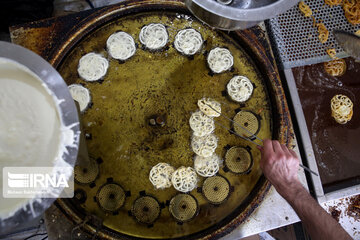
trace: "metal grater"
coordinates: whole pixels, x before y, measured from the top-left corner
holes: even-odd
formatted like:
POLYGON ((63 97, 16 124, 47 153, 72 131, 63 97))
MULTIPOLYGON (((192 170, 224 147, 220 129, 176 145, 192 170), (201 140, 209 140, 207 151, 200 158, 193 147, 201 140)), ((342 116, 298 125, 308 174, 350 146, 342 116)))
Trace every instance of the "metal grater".
POLYGON ((231 186, 229 182, 225 177, 218 175, 217 175, 205 179, 202 186, 202 192, 204 197, 211 203, 215 205, 218 205, 226 201, 230 194, 231 190, 231 186))
POLYGON ((314 27, 312 18, 307 18, 302 15, 297 5, 286 12, 268 21, 269 34, 273 41, 276 43, 277 53, 284 68, 291 68, 305 65, 314 64, 331 60, 331 58, 326 54, 326 49, 331 48, 335 48, 337 53, 338 58, 349 57, 337 43, 332 33, 332 29, 341 29, 350 32, 354 32, 360 28, 360 25, 356 26, 349 23, 345 17, 342 7, 338 6, 331 7, 325 4, 323 0, 306 0, 305 2, 312 10, 313 15, 318 23, 321 19, 330 33, 328 41, 322 45, 318 39, 317 27, 314 27))
POLYGON ((179 193, 170 200, 169 205, 169 211, 178 223, 182 223, 187 222, 191 220, 198 214, 199 210, 198 202, 197 202, 196 198, 189 194, 181 193, 179 193))

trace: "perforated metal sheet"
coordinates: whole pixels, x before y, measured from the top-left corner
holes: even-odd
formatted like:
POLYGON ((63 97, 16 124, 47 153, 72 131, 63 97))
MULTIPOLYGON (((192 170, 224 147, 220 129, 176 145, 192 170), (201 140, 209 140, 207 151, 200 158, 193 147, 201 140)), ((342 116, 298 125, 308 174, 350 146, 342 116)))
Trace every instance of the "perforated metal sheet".
POLYGON ((99 167, 95 159, 91 158, 89 159, 89 163, 86 167, 82 167, 79 165, 75 165, 74 170, 74 178, 77 183, 82 184, 87 184, 91 183, 95 181, 99 174, 99 167))
POLYGON ((114 212, 118 210, 124 205, 126 196, 125 192, 121 186, 115 183, 108 183, 99 188, 99 189, 96 196, 98 205, 105 211, 110 212, 114 212))
POLYGON ((176 220, 176 221, 181 222, 186 222, 191 220, 195 217, 198 212, 199 209, 197 200, 192 195, 188 194, 187 194, 182 193, 178 194, 170 200, 169 209, 169 211, 176 220))
POLYGON ((147 224, 151 224, 156 221, 156 220, 160 215, 161 210, 160 206, 158 202, 154 197, 148 196, 142 196, 144 197, 139 197, 133 204, 132 209, 131 211, 136 220, 141 223, 147 224))
POLYGON ((225 164, 228 169, 232 172, 236 174, 244 174, 249 173, 253 164, 253 160, 251 154, 246 148, 234 146, 235 147, 232 147, 226 152, 225 157, 225 164))
POLYGON ((259 132, 260 128, 260 122, 256 115, 250 111, 239 111, 235 116, 233 120, 237 124, 233 124, 234 129, 236 133, 243 136, 252 138, 259 132), (245 128, 247 131, 243 130, 245 128), (250 134, 252 133, 253 135, 250 134))
POLYGON ((205 179, 207 180, 203 181, 202 192, 204 196, 210 203, 218 205, 219 204, 223 203, 228 197, 230 193, 230 184, 228 180, 224 177, 219 175, 211 177, 205 179))
POLYGON ((313 22, 312 18, 305 18, 300 12, 297 5, 286 12, 268 21, 269 35, 276 44, 278 56, 283 65, 284 68, 289 68, 329 61, 330 59, 326 52, 326 48, 335 48, 337 52, 337 57, 343 58, 348 56, 337 43, 332 33, 332 29, 340 29, 351 32, 355 32, 356 30, 360 29, 360 25, 356 26, 351 25, 346 19, 341 6, 337 6, 331 7, 325 4, 323 0, 305 0, 305 4, 309 5, 317 22, 322 21, 330 32, 328 41, 322 45, 318 39, 318 35, 317 28, 313 26, 313 22))

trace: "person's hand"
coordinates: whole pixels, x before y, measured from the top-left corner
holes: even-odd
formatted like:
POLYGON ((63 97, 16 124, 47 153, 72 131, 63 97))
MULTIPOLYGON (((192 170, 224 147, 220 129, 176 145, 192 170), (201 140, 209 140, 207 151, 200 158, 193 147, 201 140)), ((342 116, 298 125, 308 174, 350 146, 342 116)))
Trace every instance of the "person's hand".
POLYGON ((264 146, 258 148, 261 152, 261 157, 260 166, 264 174, 267 178, 274 186, 279 193, 281 195, 285 198, 293 194, 297 187, 301 186, 298 177, 299 159, 294 151, 281 144, 278 141, 265 139, 264 142, 264 146))

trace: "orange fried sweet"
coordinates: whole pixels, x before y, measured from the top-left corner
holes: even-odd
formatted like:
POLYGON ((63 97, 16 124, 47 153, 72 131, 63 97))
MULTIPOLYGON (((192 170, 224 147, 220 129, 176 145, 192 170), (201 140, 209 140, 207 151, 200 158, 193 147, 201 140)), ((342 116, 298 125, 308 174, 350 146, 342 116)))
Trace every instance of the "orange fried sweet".
POLYGON ((344 12, 345 16, 349 23, 354 24, 352 25, 360 24, 360 0, 344 0, 343 7, 344 12))
POLYGON ((307 4, 306 5, 304 1, 300 1, 298 6, 300 11, 301 11, 302 14, 306 17, 310 17, 312 15, 312 11, 308 5, 307 4))
POLYGON ((317 25, 319 35, 318 37, 321 43, 325 43, 328 39, 329 36, 329 32, 323 23, 319 23, 315 24, 317 25))
POLYGON ((331 49, 327 49, 326 51, 329 56, 333 59, 337 59, 336 54, 336 50, 333 48, 329 48, 331 49))
POLYGON ((332 113, 331 115, 335 120, 337 122, 340 124, 345 124, 349 121, 350 121, 353 115, 353 103, 350 99, 350 98, 345 95, 339 94, 340 95, 335 95, 331 100, 331 109, 332 113))
POLYGON ((324 0, 327 5, 332 6, 336 6, 342 4, 343 0, 324 0))
POLYGON ((324 68, 327 74, 331 75, 332 76, 337 77, 343 75, 346 71, 346 63, 344 59, 336 59, 328 62, 324 62, 324 68))

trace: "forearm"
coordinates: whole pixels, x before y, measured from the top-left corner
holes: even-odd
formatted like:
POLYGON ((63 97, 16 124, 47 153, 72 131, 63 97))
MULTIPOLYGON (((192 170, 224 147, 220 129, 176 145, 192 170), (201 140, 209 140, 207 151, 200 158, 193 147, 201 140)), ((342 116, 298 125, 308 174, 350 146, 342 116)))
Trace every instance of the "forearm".
POLYGON ((286 199, 296 212, 313 240, 319 239, 332 240, 345 239, 352 239, 336 220, 331 217, 310 195, 303 186, 299 183, 295 183, 294 186, 291 186, 291 191, 287 191, 287 194, 283 194, 283 197, 286 199))
POLYGON ((296 212, 305 226, 312 239, 317 240, 321 239, 328 240, 346 240, 351 238, 341 226, 315 201, 301 184, 298 179, 299 158, 295 152, 277 141, 272 141, 265 138, 263 147, 259 147, 262 157, 261 156, 260 166, 268 180, 274 185, 279 194, 280 194, 286 199, 296 212))

